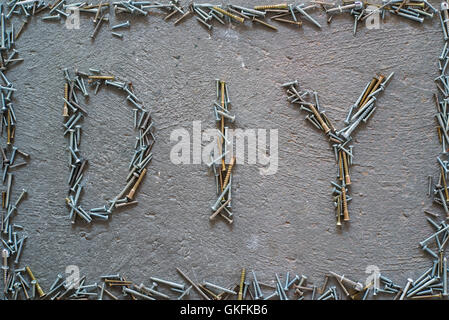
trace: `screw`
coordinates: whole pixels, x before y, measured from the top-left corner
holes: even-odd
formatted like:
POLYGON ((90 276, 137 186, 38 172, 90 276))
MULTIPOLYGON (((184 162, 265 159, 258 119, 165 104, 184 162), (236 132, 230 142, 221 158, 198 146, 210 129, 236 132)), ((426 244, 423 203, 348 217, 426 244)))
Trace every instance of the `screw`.
POLYGON ((120 28, 126 27, 130 27, 130 22, 128 21, 125 22, 117 25, 112 26, 111 29, 114 30, 120 28))
POLYGON ((333 8, 326 10, 326 13, 330 13, 338 11, 341 13, 343 10, 347 10, 352 9, 359 10, 363 8, 363 3, 359 1, 357 1, 352 4, 341 6, 340 5, 334 8, 333 8))
POLYGON ((253 282, 255 289, 255 295, 256 295, 255 299, 258 300, 263 298, 263 294, 260 288, 260 286, 257 280, 257 278, 255 273, 252 269, 253 278, 254 278, 253 282))
POLYGON ((58 14, 50 16, 46 16, 42 17, 42 20, 60 20, 61 18, 61 16, 58 12, 58 14))
POLYGON ((296 5, 296 10, 306 17, 308 20, 314 24, 319 28, 321 28, 321 25, 308 14, 307 13, 306 11, 301 8, 302 7, 298 5, 297 7, 296 5))
POLYGON ((9 251, 7 249, 3 249, 2 252, 3 263, 2 268, 4 271, 4 284, 6 287, 8 269, 9 269, 7 260, 9 256, 9 251))
POLYGON ((178 289, 183 290, 185 289, 185 285, 176 283, 174 282, 169 281, 154 277, 150 277, 151 280, 158 283, 164 284, 173 288, 177 288, 178 289))

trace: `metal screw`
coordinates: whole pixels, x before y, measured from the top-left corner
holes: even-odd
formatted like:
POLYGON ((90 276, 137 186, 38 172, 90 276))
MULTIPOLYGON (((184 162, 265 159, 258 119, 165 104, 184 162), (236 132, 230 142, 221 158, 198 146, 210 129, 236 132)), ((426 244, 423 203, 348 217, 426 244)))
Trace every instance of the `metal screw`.
POLYGON ((119 28, 128 27, 130 26, 130 22, 128 21, 125 22, 117 25, 112 26, 111 29, 114 30, 119 28))

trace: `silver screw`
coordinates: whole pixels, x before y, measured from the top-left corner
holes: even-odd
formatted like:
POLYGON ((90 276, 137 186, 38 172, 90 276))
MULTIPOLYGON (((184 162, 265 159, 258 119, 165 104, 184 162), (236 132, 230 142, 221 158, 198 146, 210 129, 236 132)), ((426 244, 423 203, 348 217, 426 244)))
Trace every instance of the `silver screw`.
POLYGON ((124 27, 128 27, 130 26, 130 22, 128 21, 124 22, 126 23, 122 23, 111 27, 112 31, 113 30, 124 27))
POLYGON ((2 252, 3 263, 2 268, 4 271, 4 285, 6 286, 7 279, 7 275, 8 269, 9 269, 7 260, 9 256, 9 251, 7 249, 3 249, 2 252))

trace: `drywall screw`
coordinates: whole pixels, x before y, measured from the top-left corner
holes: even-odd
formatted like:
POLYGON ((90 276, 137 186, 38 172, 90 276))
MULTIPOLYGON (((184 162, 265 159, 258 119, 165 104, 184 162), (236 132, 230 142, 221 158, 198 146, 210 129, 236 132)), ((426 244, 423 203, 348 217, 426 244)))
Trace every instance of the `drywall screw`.
POLYGON ((125 22, 117 25, 112 26, 111 29, 114 30, 120 28, 126 27, 130 27, 130 22, 128 21, 125 22))

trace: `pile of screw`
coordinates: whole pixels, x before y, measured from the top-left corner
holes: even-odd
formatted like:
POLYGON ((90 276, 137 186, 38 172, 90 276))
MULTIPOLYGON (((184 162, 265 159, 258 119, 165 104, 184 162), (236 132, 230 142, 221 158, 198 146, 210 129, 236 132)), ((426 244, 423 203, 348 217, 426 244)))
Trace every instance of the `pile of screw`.
POLYGON ((352 105, 344 122, 347 126, 340 130, 336 129, 326 114, 325 110, 321 110, 317 92, 305 89, 302 91, 297 80, 281 84, 287 91, 287 99, 290 103, 300 105, 300 110, 305 110, 308 114, 305 119, 309 121, 313 126, 324 133, 332 144, 337 165, 337 182, 330 182, 334 187, 334 203, 336 211, 337 226, 342 226, 341 217, 345 221, 349 221, 348 202, 353 199, 347 195, 350 193, 348 188, 351 184, 349 169, 353 162, 353 146, 347 144, 353 140, 351 135, 363 120, 365 124, 376 109, 375 103, 377 95, 384 90, 394 73, 391 73, 385 80, 384 76, 375 77, 368 83, 360 96, 354 105, 352 105))
POLYGON ((66 202, 70 209, 70 222, 75 223, 77 215, 88 223, 94 218, 107 220, 114 209, 137 204, 137 201, 133 201, 135 194, 147 171, 146 167, 152 160, 151 150, 155 140, 152 130, 153 124, 150 111, 146 110, 141 101, 133 94, 132 83, 116 81, 114 76, 100 75, 100 70, 90 69, 91 74, 75 71, 75 75, 72 80, 66 67, 63 74, 66 80, 64 87, 64 96, 63 115, 66 120, 64 124, 64 135, 68 134, 69 146, 69 161, 70 173, 68 181, 70 188, 66 202), (118 89, 127 96, 126 100, 134 107, 133 112, 134 129, 139 130, 134 147, 134 153, 129 165, 129 171, 124 189, 115 197, 102 207, 94 208, 87 211, 80 205, 80 197, 83 187, 82 180, 84 176, 88 160, 81 157, 79 148, 81 139, 81 130, 80 119, 88 114, 85 109, 81 107, 77 95, 78 90, 85 98, 89 95, 83 78, 88 78, 88 83, 95 88, 95 94, 101 85, 118 89), (132 189, 126 194, 130 188, 132 189))
MULTIPOLYGON (((422 23, 426 17, 432 18, 436 10, 431 4, 426 1, 411 2, 407 0, 383 0, 383 5, 367 5, 360 1, 343 1, 341 5, 331 2, 316 0, 306 4, 291 4, 283 3, 257 6, 249 8, 231 4, 225 6, 220 4, 202 3, 190 3, 186 10, 180 5, 179 0, 173 0, 166 4, 150 1, 119 1, 110 3, 101 1, 96 5, 84 3, 65 4, 65 0, 57 0, 51 5, 42 0, 26 0, 22 1, 14 0, 6 4, 11 8, 5 17, 9 19, 12 14, 21 15, 27 18, 41 11, 48 10, 48 15, 41 17, 45 21, 58 21, 63 18, 67 19, 74 10, 84 14, 95 15, 92 19, 94 28, 90 36, 93 40, 104 22, 110 22, 108 10, 113 6, 114 14, 129 14, 147 16, 151 9, 160 9, 167 13, 163 20, 168 20, 179 13, 180 17, 174 21, 175 26, 189 16, 195 15, 196 20, 209 30, 213 29, 213 20, 223 25, 227 22, 235 21, 243 24, 246 20, 259 24, 276 31, 278 30, 276 26, 266 22, 266 18, 271 15, 270 20, 293 25, 301 27, 303 23, 300 19, 302 18, 318 28, 322 28, 321 24, 310 15, 309 11, 322 8, 328 16, 327 22, 331 23, 333 16, 340 13, 348 13, 354 17, 354 25, 353 32, 356 33, 358 23, 377 13, 384 19, 387 12, 391 14, 422 23)), ((130 21, 111 26, 111 34, 116 37, 123 38, 123 34, 115 31, 117 29, 130 27, 130 21)), ((12 61, 22 61, 11 57, 12 61)))
MULTIPOLYGON (((7 28, 7 22, 12 13, 6 13, 3 3, 0 7, 0 74, 2 81, 0 88, 0 101, 1 105, 0 116, 0 134, 3 138, 4 131, 6 130, 6 148, 0 147, 2 159, 2 181, 6 186, 6 190, 2 192, 2 206, 0 228, 3 243, 2 258, 3 282, 5 286, 5 294, 14 293, 15 288, 22 286, 25 281, 20 274, 20 270, 25 271, 25 269, 18 269, 14 272, 8 272, 11 264, 18 267, 25 242, 28 237, 22 226, 11 222, 17 212, 18 206, 24 198, 27 192, 24 188, 15 201, 12 201, 12 186, 14 175, 14 170, 22 167, 28 164, 29 154, 14 146, 17 119, 13 103, 13 93, 17 91, 12 82, 6 77, 5 73, 16 63, 24 60, 20 58, 15 58, 19 51, 15 49, 15 42, 22 32, 23 24, 17 33, 13 23, 7 28), (16 163, 16 160, 22 156, 23 161, 16 163)), ((32 276, 31 269, 26 271, 32 276)))
POLYGON ((217 137, 218 151, 218 156, 212 151, 210 155, 211 161, 208 166, 213 168, 216 186, 216 193, 218 197, 214 204, 211 208, 213 212, 209 219, 213 221, 218 214, 230 224, 233 224, 232 201, 232 170, 234 166, 236 158, 232 157, 228 164, 226 155, 231 152, 232 155, 232 150, 228 150, 230 145, 229 138, 229 127, 227 122, 235 122, 235 115, 230 114, 231 103, 226 82, 216 79, 216 97, 217 101, 213 103, 214 116, 218 126, 218 131, 221 137, 217 137))
POLYGON ((19 294, 22 290, 23 296, 26 300, 40 298, 44 297, 44 292, 41 287, 31 270, 29 266, 23 267, 25 268, 16 269, 12 272, 10 272, 7 279, 4 284, 5 284, 4 291, 5 297, 9 296, 11 300, 18 300, 19 294), (26 273, 31 281, 29 283, 21 273, 26 273), (31 289, 31 294, 27 291, 31 289))

